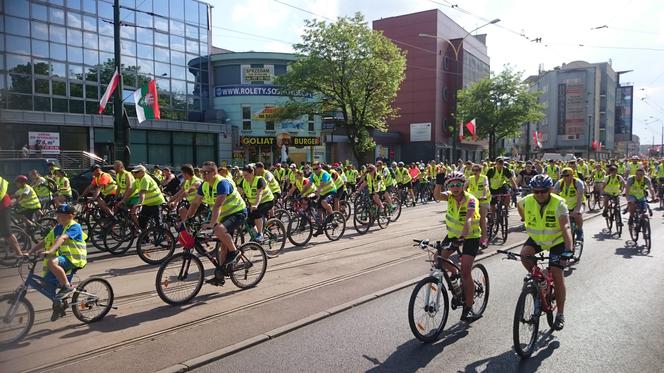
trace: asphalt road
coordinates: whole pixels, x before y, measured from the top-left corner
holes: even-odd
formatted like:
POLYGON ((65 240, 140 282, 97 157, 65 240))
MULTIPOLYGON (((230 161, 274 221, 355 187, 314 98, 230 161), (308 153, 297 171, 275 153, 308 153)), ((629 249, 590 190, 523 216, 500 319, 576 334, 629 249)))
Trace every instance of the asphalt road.
MULTIPOLYGON (((565 330, 553 333, 548 330, 545 319, 541 320, 538 348, 529 360, 520 360, 513 350, 512 321, 515 306, 521 287, 524 270, 518 262, 501 260, 501 256, 493 256, 483 261, 489 272, 491 284, 489 304, 484 317, 468 327, 459 322, 460 310, 450 313, 445 333, 434 344, 422 344, 411 334, 407 319, 407 306, 412 287, 383 297, 219 360, 196 370, 200 372, 356 372, 360 371, 381 372, 535 372, 660 372, 664 371, 664 299, 660 290, 664 281, 664 251, 658 241, 664 238, 661 215, 657 212, 652 222, 654 247, 651 255, 643 256, 635 248, 624 244, 627 238, 615 239, 600 233, 603 227, 603 219, 594 219, 585 223, 586 243, 582 261, 566 279, 567 286, 566 323, 565 330)), ((422 275, 426 275, 428 269, 423 264, 422 275)))

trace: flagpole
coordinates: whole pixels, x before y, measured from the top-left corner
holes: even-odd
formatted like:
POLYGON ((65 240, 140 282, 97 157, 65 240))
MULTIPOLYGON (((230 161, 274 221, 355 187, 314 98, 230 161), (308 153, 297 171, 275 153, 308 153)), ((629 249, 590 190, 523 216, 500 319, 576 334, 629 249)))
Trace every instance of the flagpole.
POLYGON ((120 75, 119 81, 113 96, 114 118, 114 159, 122 161, 127 167, 131 160, 131 155, 129 146, 130 142, 130 129, 128 125, 128 120, 124 123, 123 118, 124 113, 122 96, 123 92, 123 83, 121 67, 121 61, 120 28, 121 24, 120 17, 120 7, 119 0, 114 0, 113 11, 114 43, 114 57, 115 67, 120 75))

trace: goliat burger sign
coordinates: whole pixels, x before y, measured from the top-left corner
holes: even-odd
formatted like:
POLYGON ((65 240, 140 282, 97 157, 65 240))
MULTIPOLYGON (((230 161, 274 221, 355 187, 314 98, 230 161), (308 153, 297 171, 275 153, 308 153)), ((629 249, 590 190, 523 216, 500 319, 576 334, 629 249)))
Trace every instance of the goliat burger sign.
POLYGON ((240 143, 243 145, 274 145, 275 141, 275 137, 260 137, 248 136, 244 136, 240 138, 240 143))

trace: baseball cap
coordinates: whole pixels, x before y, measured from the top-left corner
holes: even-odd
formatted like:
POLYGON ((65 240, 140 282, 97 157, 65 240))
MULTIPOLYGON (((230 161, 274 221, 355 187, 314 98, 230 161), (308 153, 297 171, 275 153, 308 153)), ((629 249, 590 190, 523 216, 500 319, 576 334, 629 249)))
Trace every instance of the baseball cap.
POLYGON ((146 168, 142 165, 136 165, 132 170, 133 173, 138 172, 146 172, 146 168))

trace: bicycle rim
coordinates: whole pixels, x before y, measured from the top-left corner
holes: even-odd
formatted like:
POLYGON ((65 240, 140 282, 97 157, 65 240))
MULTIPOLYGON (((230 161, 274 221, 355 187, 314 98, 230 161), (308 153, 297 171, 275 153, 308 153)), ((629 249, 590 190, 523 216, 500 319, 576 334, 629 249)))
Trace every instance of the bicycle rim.
POLYGON ((365 234, 369 230, 371 223, 371 219, 369 210, 367 205, 363 204, 357 207, 356 207, 354 215, 353 222, 354 227, 359 234, 365 234))
POLYGON ((513 329, 514 348, 518 355, 523 358, 529 357, 533 352, 535 348, 536 340, 539 328, 539 314, 536 303, 538 294, 532 286, 526 285, 520 295, 517 304, 514 316, 513 329))
POLYGON ((449 301, 446 289, 439 282, 437 278, 433 277, 427 277, 418 282, 413 290, 409 301, 408 312, 408 319, 410 328, 415 337, 419 340, 425 342, 434 342, 444 329, 448 317, 449 309, 449 301))
POLYGON ((106 280, 98 278, 92 278, 85 281, 78 286, 75 293, 72 298, 72 311, 77 319, 85 323, 91 323, 102 319, 111 309, 114 299, 114 295, 112 287, 106 280))
POLYGON ((136 250, 139 257, 145 262, 149 264, 158 264, 162 262, 172 255, 175 249, 175 239, 169 230, 161 227, 151 227, 145 231, 138 237, 136 250))
POLYGON ((267 265, 267 256, 263 248, 254 242, 249 242, 237 249, 241 251, 235 262, 230 269, 230 277, 232 282, 238 287, 242 289, 250 288, 255 286, 261 281, 265 274, 267 265))
POLYGON ((309 218, 303 215, 300 215, 293 218, 290 222, 288 228, 288 238, 291 243, 296 246, 303 246, 307 244, 312 237, 313 233, 313 227, 309 218))
POLYGON ((324 225, 324 232, 327 238, 331 241, 336 241, 340 239, 343 235, 345 231, 346 224, 346 220, 342 213, 334 212, 327 220, 327 221, 324 225))
POLYGON ((271 219, 266 222, 263 231, 263 235, 265 240, 262 244, 268 255, 272 257, 278 255, 284 248, 287 237, 286 228, 280 220, 275 219, 271 219))
POLYGON ((0 345, 9 345, 17 342, 23 338, 30 330, 34 322, 34 310, 30 302, 24 298, 19 299, 17 303, 14 294, 9 294, 0 298, 0 345))
POLYGON ((648 254, 651 250, 651 229, 649 221, 649 219, 645 219, 642 226, 642 235, 644 239, 645 243, 645 247, 648 254))
POLYGON ((472 269, 471 274, 474 284, 474 292, 473 297, 474 301, 472 309, 475 314, 479 316, 483 314, 487 306, 489 297, 490 286, 488 272, 482 264, 475 264, 472 269))
POLYGON ((205 275, 203 266, 200 260, 196 256, 189 252, 183 252, 172 256, 160 266, 156 278, 156 289, 159 296, 164 302, 173 305, 178 305, 187 303, 196 296, 202 287, 203 281, 205 275))

